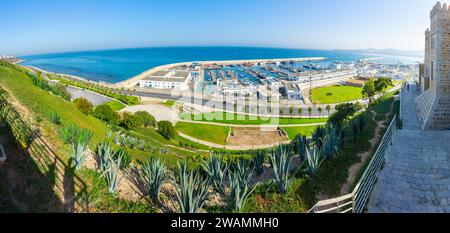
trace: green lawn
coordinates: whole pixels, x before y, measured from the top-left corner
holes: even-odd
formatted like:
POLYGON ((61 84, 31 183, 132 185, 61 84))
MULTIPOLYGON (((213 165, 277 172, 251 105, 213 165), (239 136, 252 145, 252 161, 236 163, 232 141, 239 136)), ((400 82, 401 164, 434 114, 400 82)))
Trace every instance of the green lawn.
POLYGON ((296 136, 300 134, 308 137, 311 136, 314 131, 316 127, 317 126, 307 126, 305 127, 284 127, 283 130, 288 134, 289 140, 293 140, 296 136))
MULTIPOLYGON (((317 123, 323 123, 327 122, 327 118, 291 118, 273 118, 252 116, 237 114, 222 112, 214 112, 210 113, 206 113, 193 115, 186 113, 181 114, 180 118, 184 120, 189 120, 207 122, 220 123, 225 124, 248 125, 273 124, 278 125, 306 124, 317 123)), ((308 113, 305 109, 305 115, 308 113)))
POLYGON ((172 100, 167 100, 166 102, 162 103, 164 105, 170 108, 172 108, 176 103, 176 101, 172 100))
POLYGON ((119 111, 125 108, 126 106, 118 101, 114 100, 111 101, 104 104, 111 106, 110 107, 115 111, 119 111))
POLYGON ((362 87, 344 86, 340 86, 336 85, 334 86, 330 86, 318 88, 313 89, 311 99, 314 103, 319 104, 330 104, 346 102, 356 100, 363 99, 362 92, 362 87))
POLYGON ((192 137, 205 141, 222 145, 224 145, 228 136, 229 132, 229 127, 216 126, 210 125, 195 124, 191 123, 177 122, 176 127, 177 131, 192 137))

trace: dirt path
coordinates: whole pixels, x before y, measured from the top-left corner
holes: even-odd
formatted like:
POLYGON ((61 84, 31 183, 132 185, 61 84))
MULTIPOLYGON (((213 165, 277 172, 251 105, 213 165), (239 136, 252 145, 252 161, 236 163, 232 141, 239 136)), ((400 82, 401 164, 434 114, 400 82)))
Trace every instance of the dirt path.
MULTIPOLYGON (((363 153, 358 154, 358 158, 359 156, 361 161, 351 166, 348 171, 349 175, 346 181, 342 186, 340 191, 340 195, 345 195, 352 191, 351 189, 359 172, 366 163, 373 153, 375 153, 376 147, 377 145, 380 141, 383 135, 380 134, 381 130, 386 126, 383 125, 387 122, 385 121, 380 121, 382 122, 377 122, 377 125, 375 129, 375 135, 369 142, 371 146, 370 150, 363 153)), ((372 111, 373 117, 371 118, 375 121, 377 114, 376 112, 372 111)), ((390 107, 391 107, 391 112, 392 112, 394 105, 395 102, 393 102, 390 107)), ((389 112, 388 115, 390 114, 389 112)))

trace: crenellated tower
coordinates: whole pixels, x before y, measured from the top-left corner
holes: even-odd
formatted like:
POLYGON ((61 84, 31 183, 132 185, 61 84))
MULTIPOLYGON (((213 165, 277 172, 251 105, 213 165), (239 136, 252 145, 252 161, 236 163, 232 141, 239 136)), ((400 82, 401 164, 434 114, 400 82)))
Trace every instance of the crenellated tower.
POLYGON ((430 17, 431 21, 430 28, 426 30, 425 34, 426 40, 425 49, 424 72, 421 82, 423 94, 416 99, 421 126, 425 130, 441 130, 450 128, 450 10, 447 4, 442 4, 438 2, 431 11, 430 17))

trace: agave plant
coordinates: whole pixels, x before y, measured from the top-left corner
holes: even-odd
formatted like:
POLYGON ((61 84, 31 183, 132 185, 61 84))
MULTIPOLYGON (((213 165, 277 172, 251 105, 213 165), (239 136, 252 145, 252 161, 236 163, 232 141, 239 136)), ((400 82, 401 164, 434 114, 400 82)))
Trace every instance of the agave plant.
POLYGON ((61 118, 56 112, 52 112, 49 114, 49 118, 50 122, 56 125, 60 125, 61 123, 61 118))
POLYGON ((129 167, 131 163, 131 158, 126 150, 122 148, 118 148, 120 149, 115 150, 112 155, 112 159, 115 160, 121 160, 121 164, 120 169, 124 170, 125 169, 129 167))
POLYGON ((263 174, 264 172, 264 165, 266 157, 266 152, 265 152, 261 150, 257 150, 254 154, 253 159, 254 166, 256 171, 256 173, 258 176, 263 174))
POLYGON ((146 145, 145 141, 141 139, 139 141, 139 147, 138 145, 139 150, 144 151, 145 151, 146 145))
POLYGON ((75 141, 76 138, 79 130, 78 126, 74 125, 75 124, 70 124, 70 125, 64 128, 60 131, 60 137, 66 145, 67 144, 68 144, 75 141))
POLYGON ((158 201, 160 192, 163 184, 169 180, 168 170, 163 161, 158 158, 151 157, 143 166, 139 174, 140 181, 141 181, 145 188, 148 192, 150 196, 153 200, 158 201))
POLYGON ((77 169, 75 170, 79 170, 82 166, 86 158, 86 154, 85 153, 87 146, 88 145, 78 142, 76 143, 72 143, 70 147, 68 156, 71 162, 71 165, 77 169))
POLYGON ((312 135, 312 139, 316 146, 320 149, 322 148, 323 144, 323 139, 328 133, 328 126, 318 126, 314 131, 312 135))
POLYGON ((220 159, 216 154, 211 154, 208 160, 203 163, 202 166, 203 170, 208 174, 213 183, 213 185, 216 191, 222 194, 225 194, 225 188, 224 181, 225 183, 225 178, 229 170, 229 164, 227 164, 224 160, 224 156, 222 155, 220 159))
POLYGON ((367 124, 367 118, 363 115, 360 116, 356 119, 358 127, 358 133, 361 134, 363 133, 364 129, 367 124))
POLYGON ((121 138, 120 134, 117 133, 114 137, 114 143, 117 145, 121 145, 121 138))
POLYGON ((198 213, 207 201, 209 194, 208 190, 209 186, 209 179, 204 179, 199 172, 189 172, 186 163, 178 164, 178 176, 179 182, 175 190, 176 196, 177 201, 180 207, 180 213, 198 213))
POLYGON ((294 154, 290 145, 284 146, 286 145, 281 145, 275 149, 269 154, 271 159, 272 167, 274 172, 275 178, 274 180, 277 186, 280 193, 286 193, 292 181, 294 173, 291 175, 290 171, 290 167, 294 154))
POLYGON ((117 188, 121 181, 123 177, 119 177, 120 169, 121 171, 122 162, 122 158, 119 157, 117 160, 110 159, 108 166, 104 172, 104 175, 106 179, 106 181, 109 187, 108 189, 110 193, 116 193, 117 188))
POLYGON ((320 149, 319 149, 315 146, 311 147, 313 148, 307 148, 306 152, 307 158, 307 172, 311 175, 315 175, 319 169, 321 165, 325 159, 320 149))
POLYGON ((111 146, 111 144, 107 141, 104 142, 97 146, 96 153, 95 153, 98 166, 101 171, 106 171, 110 165, 111 160, 113 152, 111 146))
POLYGON ((233 169, 234 173, 238 175, 240 178, 241 179, 245 180, 246 179, 252 174, 254 170, 254 166, 250 166, 252 165, 247 160, 243 158, 239 158, 237 162, 233 167, 233 169))
POLYGON ((322 147, 323 155, 327 158, 332 158, 336 156, 339 151, 341 144, 341 138, 338 131, 334 130, 331 133, 323 138, 323 149, 322 147))
POLYGON ((242 177, 240 173, 236 171, 232 173, 231 173, 229 177, 230 193, 229 199, 230 207, 234 210, 241 211, 244 206, 247 200, 255 189, 256 185, 252 188, 250 186, 250 182, 253 175, 251 171, 248 175, 244 177, 242 177))
POLYGON ((308 146, 308 142, 307 137, 302 135, 299 135, 295 138, 294 143, 295 147, 296 145, 296 150, 300 157, 302 161, 305 161, 306 157, 306 147, 308 146))

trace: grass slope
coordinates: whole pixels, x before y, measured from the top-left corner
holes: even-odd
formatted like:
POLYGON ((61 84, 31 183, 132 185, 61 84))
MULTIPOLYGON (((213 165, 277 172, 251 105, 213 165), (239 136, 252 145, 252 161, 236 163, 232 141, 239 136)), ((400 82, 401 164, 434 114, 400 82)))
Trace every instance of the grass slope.
POLYGON ((289 140, 293 140, 296 136, 300 134, 300 135, 307 136, 307 137, 311 136, 317 126, 307 126, 305 127, 286 127, 282 128, 288 135, 289 140))
POLYGON ((0 64, 0 84, 4 86, 7 90, 11 91, 13 96, 18 99, 18 101, 29 109, 42 119, 48 119, 51 112, 56 112, 61 118, 62 123, 66 125, 73 123, 94 133, 92 144, 96 144, 102 141, 107 131, 107 127, 104 123, 92 116, 85 115, 79 111, 75 105, 71 102, 66 101, 61 98, 41 89, 33 84, 29 76, 19 68, 11 67, 0 64))
POLYGON ((115 100, 111 100, 113 101, 110 101, 104 104, 111 106, 110 107, 115 111, 119 111, 125 108, 126 106, 123 104, 115 100))
POLYGON ((224 145, 229 133, 229 127, 217 126, 209 125, 195 124, 191 123, 177 122, 176 127, 177 131, 192 137, 205 141, 222 145, 224 145))

